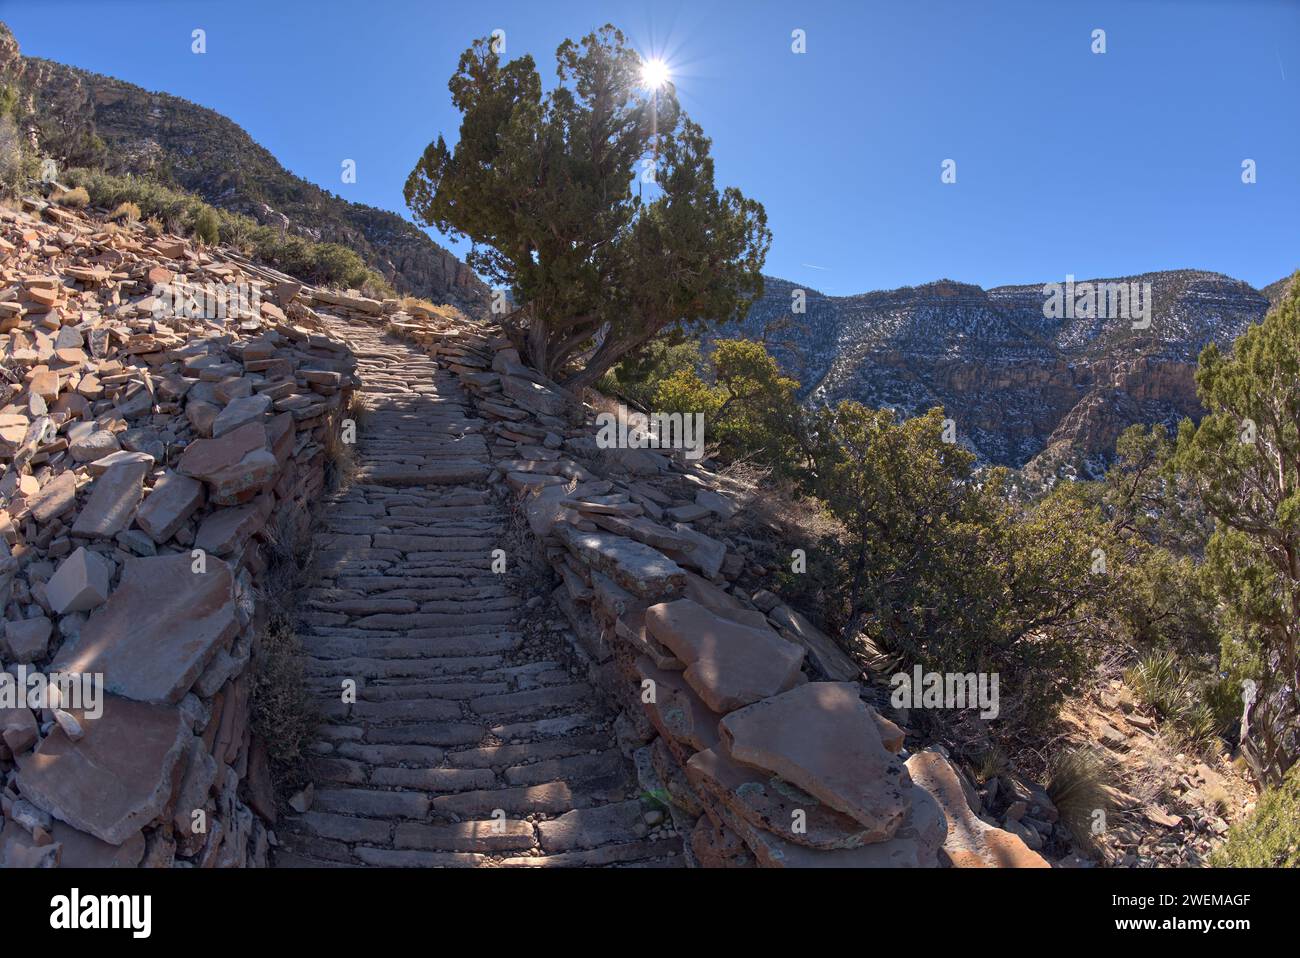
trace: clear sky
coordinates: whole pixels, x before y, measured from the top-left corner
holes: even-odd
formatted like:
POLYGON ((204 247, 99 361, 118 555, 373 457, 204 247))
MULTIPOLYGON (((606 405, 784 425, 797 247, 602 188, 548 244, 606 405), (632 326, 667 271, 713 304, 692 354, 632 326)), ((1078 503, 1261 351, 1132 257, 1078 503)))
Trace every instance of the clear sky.
POLYGON ((509 56, 530 52, 551 84, 557 43, 610 21, 621 27, 639 50, 669 60, 683 105, 713 138, 720 185, 736 185, 765 204, 775 238, 765 271, 837 295, 949 278, 991 286, 1184 267, 1218 270, 1262 286, 1300 267, 1300 3, 1295 0, 1124 0, 1117 2, 922 0, 799 2, 792 0, 311 0, 0 0, 0 13, 25 51, 189 98, 231 117, 294 172, 339 194, 405 215, 401 186, 425 145, 441 131, 452 141, 459 126, 445 84, 469 40, 503 28, 509 56), (206 30, 207 53, 191 53, 191 30, 206 30), (357 183, 340 183, 342 160, 356 160, 357 183), (941 183, 941 163, 955 160, 957 183, 941 183), (1257 183, 1242 184, 1244 159, 1256 161, 1257 183), (791 52, 794 29, 806 31, 806 53, 791 52), (1092 53, 1093 30, 1105 30, 1106 53, 1092 53))

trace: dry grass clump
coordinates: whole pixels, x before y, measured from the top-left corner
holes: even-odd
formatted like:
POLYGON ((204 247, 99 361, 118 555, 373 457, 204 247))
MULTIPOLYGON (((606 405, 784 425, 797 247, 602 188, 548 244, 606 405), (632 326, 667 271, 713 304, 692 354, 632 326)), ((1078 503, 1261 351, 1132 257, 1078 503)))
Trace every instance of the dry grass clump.
POLYGON ((60 189, 51 195, 52 202, 62 206, 77 209, 83 209, 90 204, 90 196, 85 188, 79 186, 72 189, 66 190, 60 189))
POLYGON ((263 548, 267 562, 259 594, 269 611, 266 623, 255 638, 250 670, 250 707, 252 731, 266 743, 274 783, 282 795, 295 791, 307 781, 307 749, 322 718, 308 691, 303 652, 295 625, 297 597, 310 582, 310 569, 314 559, 314 534, 316 525, 305 512, 289 509, 278 511, 263 530, 263 548))
POLYGON ((438 317, 454 320, 465 320, 466 318, 462 312, 453 306, 445 304, 436 304, 428 299, 406 295, 399 299, 399 309, 414 314, 429 317, 438 317))
POLYGON ((142 215, 139 206, 130 201, 126 201, 119 204, 108 216, 108 220, 112 222, 122 222, 130 224, 138 222, 142 215))
MULTIPOLYGON (((341 420, 326 432, 323 442, 326 459, 325 468, 326 488, 331 494, 345 491, 353 484, 358 473, 358 464, 355 449, 355 442, 344 442, 343 424, 341 420)), ((361 425, 357 423, 358 433, 361 425)))
POLYGON ((1094 748, 1080 746, 1056 753, 1049 761, 1046 790, 1059 811, 1061 820, 1068 827, 1076 846, 1095 854, 1098 849, 1093 831, 1094 823, 1105 827, 1105 818, 1112 810, 1113 773, 1105 758, 1094 748))
POLYGON ((321 718, 308 690, 301 644, 291 620, 285 615, 275 614, 255 639, 250 672, 250 722, 253 733, 265 742, 272 771, 272 779, 281 794, 289 794, 306 783, 308 749, 321 718))

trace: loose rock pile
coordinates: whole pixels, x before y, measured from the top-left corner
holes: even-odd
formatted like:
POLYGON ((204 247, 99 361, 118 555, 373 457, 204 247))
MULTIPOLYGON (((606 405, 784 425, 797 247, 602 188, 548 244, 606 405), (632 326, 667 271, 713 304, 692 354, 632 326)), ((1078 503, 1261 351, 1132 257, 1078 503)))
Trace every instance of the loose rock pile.
POLYGON ((616 725, 624 750, 633 756, 645 792, 663 797, 692 863, 709 867, 1001 866, 1046 867, 1047 863, 1016 836, 978 817, 973 789, 937 750, 904 755, 904 731, 872 708, 855 664, 831 639, 768 591, 748 594, 733 584, 745 565, 725 529, 741 504, 719 492, 717 479, 698 465, 657 449, 599 449, 590 419, 576 416, 571 398, 520 360, 517 352, 493 329, 450 313, 400 314, 388 324, 391 332, 423 347, 441 366, 459 375, 489 427, 494 487, 518 502, 537 544, 561 583, 550 596, 569 621, 590 678, 622 711, 616 725))
POLYGON ((348 346, 322 334, 311 291, 285 276, 133 226, 115 226, 39 201, 27 201, 24 213, 0 209, 0 605, 4 618, 0 659, 11 678, 27 672, 101 674, 104 694, 99 717, 62 700, 32 710, 27 700, 0 704, 0 866, 235 866, 264 864, 272 835, 262 820, 275 815, 265 751, 249 730, 250 659, 268 610, 260 599, 272 544, 300 534, 326 484, 327 449, 356 382, 348 346), (211 291, 238 288, 237 309, 213 317, 211 291))

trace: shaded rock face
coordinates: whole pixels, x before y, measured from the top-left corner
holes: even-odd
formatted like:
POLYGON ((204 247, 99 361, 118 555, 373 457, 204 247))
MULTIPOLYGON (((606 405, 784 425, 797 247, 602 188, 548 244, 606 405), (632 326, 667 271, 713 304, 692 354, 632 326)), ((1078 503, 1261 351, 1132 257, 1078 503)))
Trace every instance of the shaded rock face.
POLYGON ((1217 273, 1179 270, 1093 282, 1151 283, 1150 328, 1134 329, 1131 319, 1046 318, 1043 285, 984 288, 945 280, 918 287, 832 298, 807 289, 805 314, 791 314, 793 282, 768 278, 763 296, 743 323, 720 326, 713 336, 765 337, 784 369, 801 380, 804 398, 816 403, 853 399, 874 407, 892 406, 910 417, 939 405, 956 421, 959 439, 988 461, 1019 468, 1045 452, 1052 461, 1069 460, 1090 475, 1113 453, 1115 439, 1130 423, 1143 422, 1174 424, 1183 417, 1200 415, 1193 377, 1200 349, 1213 340, 1225 348, 1250 323, 1263 319, 1270 300, 1245 283, 1217 273))
POLYGON ((163 93, 152 93, 132 84, 46 60, 21 57, 10 31, 0 32, 0 75, 21 81, 26 104, 37 115, 43 142, 47 145, 76 142, 93 132, 108 146, 102 157, 66 157, 68 165, 86 165, 87 158, 113 172, 157 176, 197 195, 212 204, 313 240, 348 245, 400 292, 455 305, 472 315, 486 312, 491 292, 469 267, 397 214, 349 202, 290 173, 239 126, 217 112, 163 93))

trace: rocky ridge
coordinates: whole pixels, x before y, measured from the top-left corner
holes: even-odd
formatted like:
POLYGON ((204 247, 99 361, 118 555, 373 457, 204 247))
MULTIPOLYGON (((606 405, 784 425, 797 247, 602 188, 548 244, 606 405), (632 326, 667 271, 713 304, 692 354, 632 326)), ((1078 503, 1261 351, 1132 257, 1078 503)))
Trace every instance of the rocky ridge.
POLYGON ((324 334, 310 290, 285 277, 173 236, 113 225, 35 199, 21 211, 0 210, 0 605, 0 671, 13 696, 0 704, 0 865, 54 867, 235 867, 266 862, 275 813, 265 744, 250 731, 250 677, 268 612, 262 597, 275 550, 302 532, 324 490, 329 448, 356 381, 347 345, 324 334), (27 699, 22 675, 102 675, 100 707, 88 698, 27 699), (176 300, 155 295, 160 288, 183 291, 182 303, 202 304, 205 290, 233 288, 249 293, 236 312, 224 316, 170 311, 176 300))
POLYGON ((837 298, 807 289, 803 315, 790 312, 796 284, 768 277, 765 292, 742 324, 727 324, 708 334, 712 338, 737 335, 766 340, 786 371, 800 379, 806 401, 832 403, 848 398, 914 415, 939 404, 956 421, 960 440, 990 462, 1019 468, 1034 460, 1039 471, 1051 472, 1059 463, 1090 476, 1107 461, 1122 430, 1134 422, 1176 424, 1183 416, 1199 416, 1193 375, 1201 347, 1212 341, 1227 347, 1247 324, 1263 319, 1270 300, 1240 280, 1214 273, 1182 269, 1092 282, 1151 283, 1153 305, 1149 329, 1134 329, 1130 320, 1045 318, 1042 285, 982 288, 946 280, 919 286, 837 298))
POLYGON ((0 22, 0 85, 10 84, 22 92, 30 124, 43 146, 65 154, 68 165, 96 165, 111 173, 128 173, 148 177, 196 194, 210 204, 319 242, 335 242, 353 248, 371 268, 383 275, 399 293, 455 304, 472 315, 486 310, 490 291, 469 267, 397 214, 348 201, 290 173, 238 125, 217 112, 165 93, 154 93, 124 81, 47 60, 22 56, 10 30, 0 22))

